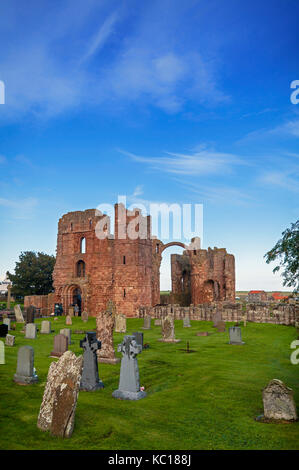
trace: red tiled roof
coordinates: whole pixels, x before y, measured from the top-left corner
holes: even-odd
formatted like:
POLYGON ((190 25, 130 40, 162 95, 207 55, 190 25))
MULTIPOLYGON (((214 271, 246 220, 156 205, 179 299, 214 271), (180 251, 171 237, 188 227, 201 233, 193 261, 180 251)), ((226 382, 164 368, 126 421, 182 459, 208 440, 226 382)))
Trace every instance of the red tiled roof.
POLYGON ((259 290, 253 290, 249 292, 249 294, 262 293, 265 291, 259 290))

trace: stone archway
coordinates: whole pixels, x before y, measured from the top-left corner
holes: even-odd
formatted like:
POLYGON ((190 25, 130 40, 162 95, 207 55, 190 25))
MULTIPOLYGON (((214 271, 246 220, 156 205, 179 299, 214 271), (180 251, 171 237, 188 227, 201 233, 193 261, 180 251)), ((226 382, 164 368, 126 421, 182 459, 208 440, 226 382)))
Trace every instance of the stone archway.
POLYGON ((71 284, 65 285, 62 290, 61 297, 61 301, 63 305, 63 309, 65 314, 67 315, 68 313, 68 309, 76 304, 79 306, 79 315, 81 315, 81 312, 84 311, 85 307, 86 299, 84 288, 77 284, 73 283, 71 284))

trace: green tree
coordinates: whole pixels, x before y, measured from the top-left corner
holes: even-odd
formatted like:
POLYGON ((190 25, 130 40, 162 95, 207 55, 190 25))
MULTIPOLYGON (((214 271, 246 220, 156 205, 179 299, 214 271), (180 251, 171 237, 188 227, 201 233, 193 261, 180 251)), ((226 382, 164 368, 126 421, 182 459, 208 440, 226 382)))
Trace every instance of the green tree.
POLYGON ((27 295, 44 295, 49 293, 53 290, 52 279, 52 275, 55 263, 55 257, 41 252, 25 251, 20 254, 19 260, 16 264, 15 270, 15 274, 7 273, 7 277, 12 281, 12 295, 23 297, 27 295))
POLYGON ((299 219, 296 222, 291 224, 291 228, 287 228, 282 234, 282 237, 271 250, 264 255, 268 264, 275 260, 279 260, 280 265, 276 266, 273 270, 274 273, 283 268, 282 276, 283 278, 283 285, 286 286, 293 287, 295 292, 299 292, 299 219))

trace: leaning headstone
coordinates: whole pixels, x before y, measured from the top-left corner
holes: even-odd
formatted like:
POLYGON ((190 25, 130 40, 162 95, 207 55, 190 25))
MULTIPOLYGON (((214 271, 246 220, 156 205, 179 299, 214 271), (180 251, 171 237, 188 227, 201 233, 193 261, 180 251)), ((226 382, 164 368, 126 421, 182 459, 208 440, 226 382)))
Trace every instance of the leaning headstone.
POLYGON ((230 339, 229 344, 237 345, 241 345, 246 344, 242 341, 241 332, 241 328, 239 327, 234 326, 229 328, 229 337, 230 339))
POLYGON ((37 333, 37 326, 33 323, 27 323, 26 325, 25 334, 25 338, 28 339, 36 339, 37 333))
POLYGON ((122 314, 117 314, 115 317, 115 332, 121 333, 125 333, 126 331, 126 316, 122 314))
POLYGON ((219 321, 216 326, 216 327, 219 333, 220 332, 225 332, 226 330, 225 326, 226 326, 224 321, 219 321))
POLYGON ((160 319, 155 319, 154 324, 156 326, 161 326, 162 322, 162 320, 160 319))
POLYGON ((71 329, 65 328, 60 330, 60 334, 61 334, 65 335, 68 339, 68 345, 72 344, 71 337, 71 329))
POLYGON ((8 326, 5 324, 1 324, 0 327, 0 337, 1 337, 5 338, 8 333, 8 326))
POLYGON ((81 315, 81 318, 84 323, 85 323, 87 322, 89 317, 88 318, 88 313, 85 311, 83 311, 81 315))
POLYGON ((19 323, 24 323, 24 318, 19 304, 14 306, 14 311, 16 319, 16 322, 19 323))
POLYGON ((191 327, 190 320, 189 316, 185 316, 183 319, 183 326, 184 328, 189 327, 191 327))
POLYGON ((6 324, 8 326, 8 330, 12 329, 11 328, 11 319, 7 318, 4 318, 3 320, 3 324, 6 324))
POLYGON ((54 336, 54 346, 53 350, 50 355, 50 357, 61 357, 68 349, 68 339, 65 335, 61 334, 57 334, 59 335, 54 336))
POLYGON ((32 305, 30 305, 26 310, 26 323, 34 323, 36 311, 36 308, 32 305))
POLYGON ((98 368, 97 352, 101 347, 101 342, 97 340, 95 332, 86 332, 86 335, 84 339, 80 341, 80 347, 84 349, 83 362, 83 368, 81 382, 80 386, 80 390, 91 391, 95 391, 104 387, 103 382, 99 379, 98 368))
POLYGON ((67 314, 65 324, 69 326, 72 325, 72 318, 69 314, 68 316, 67 314))
POLYGON ((180 339, 176 339, 175 337, 175 333, 174 320, 173 315, 167 315, 162 321, 162 339, 157 340, 163 342, 177 343, 181 341, 180 339))
POLYGON ((5 363, 5 347, 3 341, 0 341, 0 365, 4 365, 5 363))
POLYGON ((43 334, 50 334, 51 332, 51 323, 52 322, 48 321, 45 320, 41 322, 41 329, 40 333, 43 334))
POLYGON ((101 349, 97 351, 98 359, 99 362, 104 363, 115 364, 120 362, 120 359, 115 356, 113 341, 113 333, 115 321, 115 305, 110 299, 107 304, 106 311, 99 313, 96 318, 96 335, 98 340, 101 341, 101 349))
POLYGON ((35 372, 34 365, 34 349, 30 346, 21 346, 18 351, 17 370, 14 376, 14 381, 19 384, 24 385, 30 384, 34 383, 38 381, 38 377, 35 372))
POLYGON ((151 329, 151 316, 149 315, 145 315, 144 318, 144 322, 143 327, 141 327, 142 329, 149 330, 151 329))
POLYGON ((118 351, 122 353, 122 357, 120 375, 119 385, 118 389, 113 392, 112 395, 115 399, 116 398, 131 400, 138 400, 143 398, 146 396, 146 392, 140 390, 139 376, 139 372, 137 358, 137 354, 141 353, 142 349, 137 343, 134 336, 125 336, 122 343, 118 345, 118 351))
POLYGON ((71 351, 66 351, 63 355, 57 362, 52 362, 49 368, 46 386, 44 392, 37 423, 37 427, 43 431, 50 431, 52 435, 63 437, 71 437, 73 431, 75 418, 75 413, 81 378, 83 362, 83 356, 78 357, 71 351))
POLYGON ((8 334, 6 336, 5 345, 8 346, 14 346, 15 342, 15 336, 8 334))
POLYGON ((217 327, 217 323, 221 321, 222 321, 222 316, 220 311, 216 311, 216 312, 213 316, 213 327, 217 327))
POLYGON ((132 336, 134 336, 137 343, 137 344, 141 346, 141 352, 143 349, 143 333, 141 332, 134 332, 133 331, 132 336))
POLYGON ((261 420, 294 421, 298 419, 295 401, 293 397, 294 393, 292 389, 287 387, 283 382, 277 379, 272 379, 269 383, 263 390, 263 396, 264 414, 261 418, 261 420))

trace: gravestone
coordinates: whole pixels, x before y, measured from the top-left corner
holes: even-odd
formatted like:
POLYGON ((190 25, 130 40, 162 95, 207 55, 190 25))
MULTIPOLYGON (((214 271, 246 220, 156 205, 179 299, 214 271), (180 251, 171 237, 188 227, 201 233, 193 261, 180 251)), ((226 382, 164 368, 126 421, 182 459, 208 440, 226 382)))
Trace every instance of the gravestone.
POLYGON ((95 332, 86 332, 86 335, 84 339, 80 341, 80 347, 84 349, 83 362, 83 368, 81 382, 80 386, 80 390, 91 391, 95 391, 104 387, 103 382, 99 379, 98 368, 97 352, 101 347, 101 342, 97 340, 95 332))
POLYGON ((61 334, 65 335, 68 339, 68 345, 72 344, 71 337, 71 329, 65 328, 60 330, 60 334, 61 334))
POLYGON ((113 333, 115 321, 115 306, 113 302, 109 300, 105 311, 98 314, 96 318, 96 335, 98 340, 101 341, 101 349, 97 351, 98 361, 102 363, 116 364, 120 362, 120 359, 115 356, 113 341, 113 333))
POLYGON ((145 315, 144 318, 144 322, 143 327, 141 327, 142 329, 149 330, 151 329, 151 316, 149 315, 145 315))
POLYGON ((16 319, 16 322, 19 323, 24 323, 24 318, 19 304, 14 306, 14 311, 16 319))
POLYGON ((72 434, 74 426, 76 408, 82 373, 83 359, 82 355, 77 358, 75 354, 71 351, 66 351, 57 362, 52 362, 49 368, 47 380, 37 422, 37 427, 43 431, 50 431, 52 435, 69 438, 72 434))
POLYGON ((85 311, 83 311, 81 315, 81 318, 84 323, 85 323, 87 322, 89 317, 88 318, 88 313, 85 311))
POLYGON ((2 341, 0 341, 0 365, 4 365, 5 363, 5 349, 4 342, 2 341))
POLYGON ((15 342, 15 336, 8 334, 6 336, 5 345, 8 346, 14 346, 15 342))
POLYGON ((30 305, 26 310, 26 323, 34 323, 36 311, 36 308, 34 306, 30 305))
POLYGON ((126 331, 126 316, 122 314, 117 314, 115 317, 115 332, 121 333, 125 333, 126 331))
POLYGON ((122 343, 118 345, 118 351, 122 353, 122 357, 120 375, 119 385, 118 389, 113 392, 112 395, 115 399, 116 398, 131 400, 138 400, 143 398, 146 396, 146 392, 140 390, 139 375, 138 363, 137 358, 137 354, 141 353, 142 349, 137 343, 134 336, 125 336, 122 343))
POLYGON ((177 343, 181 341, 180 339, 176 339, 175 336, 174 318, 173 315, 167 315, 166 317, 162 319, 162 338, 157 340, 162 342, 177 343))
POLYGON ((220 311, 216 311, 216 312, 213 316, 213 327, 217 327, 217 323, 220 321, 222 321, 222 315, 220 311))
POLYGON ((8 330, 11 330, 11 319, 7 318, 4 318, 3 320, 3 324, 6 324, 8 326, 8 330))
POLYGON ((37 326, 33 323, 27 323, 26 325, 25 334, 25 338, 28 339, 36 339, 37 333, 37 326))
POLYGON ((51 334, 51 322, 46 320, 41 322, 41 329, 40 333, 43 334, 51 334))
POLYGON ((183 326, 184 328, 189 327, 191 327, 190 320, 189 316, 185 316, 183 319, 183 326))
POLYGON ((219 333, 220 332, 225 332, 226 330, 225 326, 226 326, 224 321, 219 321, 216 326, 216 327, 219 333))
POLYGON ((242 316, 243 324, 245 328, 247 323, 247 318, 246 314, 242 316))
POLYGON ((162 320, 160 319, 155 319, 154 324, 156 326, 161 326, 162 322, 162 320))
POLYGON ((295 401, 293 397, 294 393, 292 389, 287 387, 283 382, 277 379, 272 379, 269 383, 263 390, 263 396, 264 414, 262 419, 267 420, 272 420, 295 421, 298 419, 295 401))
POLYGON ((0 327, 0 337, 1 337, 5 338, 8 333, 8 326, 5 324, 1 324, 0 327))
POLYGON ((65 324, 69 326, 72 325, 72 318, 69 314, 68 316, 67 314, 65 324))
POLYGON ((19 384, 26 385, 34 383, 38 381, 38 377, 35 372, 34 365, 34 349, 30 346, 23 346, 18 349, 17 370, 14 376, 14 381, 19 384))
POLYGON ((242 341, 241 332, 241 328, 239 327, 234 326, 229 328, 229 337, 230 339, 229 344, 236 345, 241 345, 246 344, 242 341))
POLYGON ((143 333, 141 332, 134 332, 133 331, 132 336, 134 336, 137 344, 141 346, 141 352, 143 349, 143 333))
POLYGON ((203 337, 210 335, 210 333, 208 332, 197 332, 196 336, 205 336, 203 337))
POLYGON ((75 316, 74 315, 74 307, 69 307, 68 311, 68 315, 71 317, 75 316))
POLYGON ((59 335, 54 336, 54 346, 53 350, 50 355, 50 357, 61 357, 68 349, 68 339, 65 335, 61 334, 57 334, 59 335))

